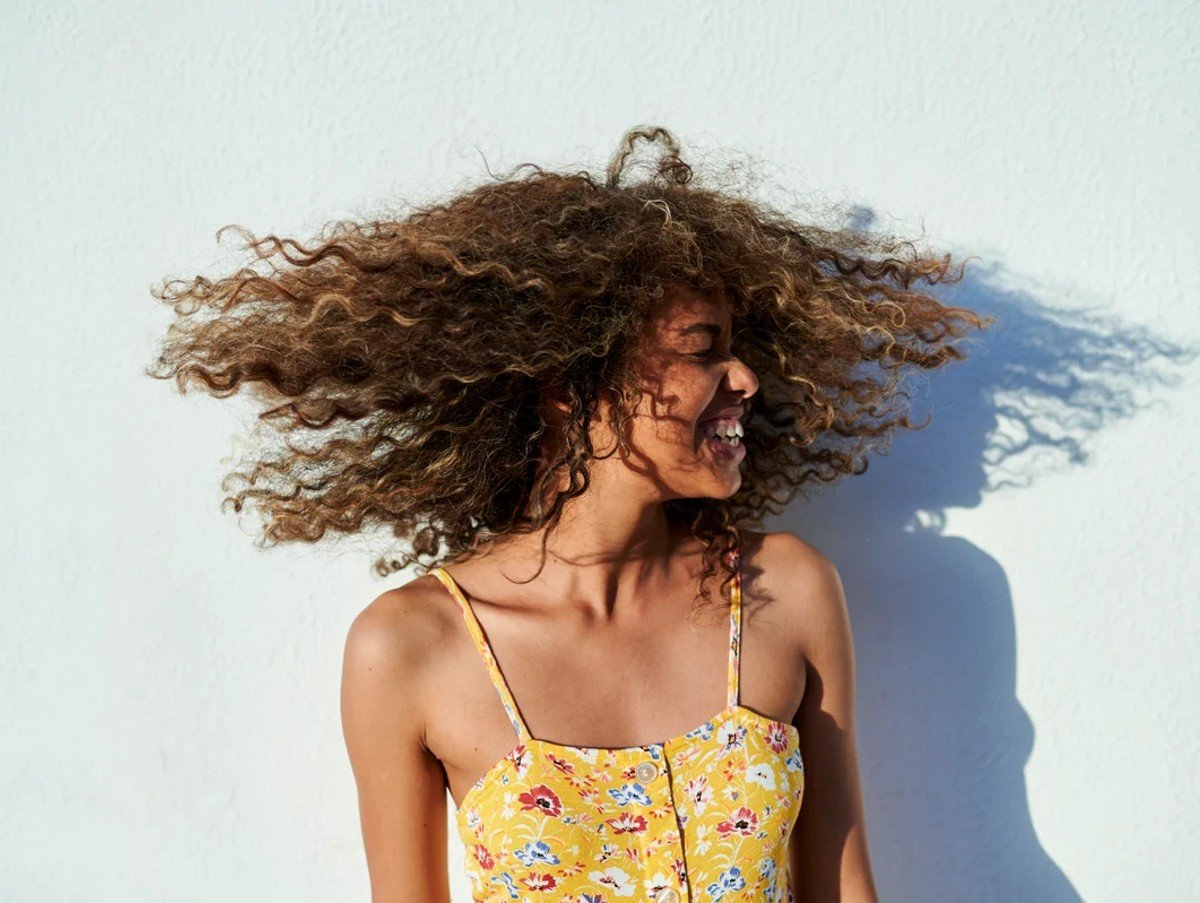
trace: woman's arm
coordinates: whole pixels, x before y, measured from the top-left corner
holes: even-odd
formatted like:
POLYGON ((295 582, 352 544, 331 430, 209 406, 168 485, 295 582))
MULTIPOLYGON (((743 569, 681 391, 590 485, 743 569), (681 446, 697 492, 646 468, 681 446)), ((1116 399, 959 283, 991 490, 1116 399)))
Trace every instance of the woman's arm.
POLYGON ((441 765, 425 746, 419 674, 430 650, 415 597, 401 588, 384 593, 354 619, 345 644, 341 694, 341 708, 344 736, 357 786, 361 825, 370 880, 372 903, 449 903, 446 854, 446 790, 441 765))
POLYGON ((799 730, 806 784, 800 815, 791 840, 790 856, 793 890, 797 903, 879 903, 869 859, 855 736, 855 662, 850 622, 842 583, 836 567, 818 550, 789 535, 796 547, 788 558, 791 582, 805 597, 799 607, 804 611, 808 667, 805 695, 794 722, 799 730))

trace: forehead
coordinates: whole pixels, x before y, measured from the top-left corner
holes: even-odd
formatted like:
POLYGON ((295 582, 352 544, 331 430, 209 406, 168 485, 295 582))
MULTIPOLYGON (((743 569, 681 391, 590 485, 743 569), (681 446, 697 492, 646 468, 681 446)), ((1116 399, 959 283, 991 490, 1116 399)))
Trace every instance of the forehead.
POLYGON ((687 286, 669 285, 650 319, 652 330, 661 338, 666 339, 686 333, 688 327, 700 323, 713 323, 728 331, 732 314, 731 307, 724 291, 720 289, 702 290, 687 286))

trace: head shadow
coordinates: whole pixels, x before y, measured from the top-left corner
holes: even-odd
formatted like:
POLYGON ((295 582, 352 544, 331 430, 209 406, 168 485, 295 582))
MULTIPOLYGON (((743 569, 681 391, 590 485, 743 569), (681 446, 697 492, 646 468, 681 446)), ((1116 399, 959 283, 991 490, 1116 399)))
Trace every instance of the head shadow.
POLYGON ((968 339, 967 358, 937 373, 914 376, 909 384, 914 422, 930 424, 922 431, 899 431, 883 454, 872 456, 866 473, 807 494, 773 525, 800 534, 828 554, 842 573, 855 634, 858 683, 858 739, 873 865, 886 896, 900 900, 1035 900, 1059 903, 1081 897, 1040 841, 1027 804, 1023 769, 1032 752, 1036 728, 1015 695, 1016 652, 1012 593, 1002 563, 968 540, 943 534, 947 509, 976 507, 990 491, 1020 491, 1048 472, 1066 470, 1089 461, 1091 440, 1107 427, 1161 401, 1198 349, 1171 341, 1095 307, 1063 307, 1045 294, 1023 289, 1012 273, 969 263, 963 282, 937 292, 941 299, 997 318, 986 334, 968 339))

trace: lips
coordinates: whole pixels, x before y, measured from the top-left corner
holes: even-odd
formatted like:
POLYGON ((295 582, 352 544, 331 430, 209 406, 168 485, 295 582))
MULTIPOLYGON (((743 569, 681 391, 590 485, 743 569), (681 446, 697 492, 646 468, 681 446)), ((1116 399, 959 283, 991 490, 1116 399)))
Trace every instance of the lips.
POLYGON ((714 421, 723 420, 730 420, 741 421, 745 413, 744 406, 739 405, 722 409, 713 413, 698 422, 698 426, 702 428, 706 425, 714 421))

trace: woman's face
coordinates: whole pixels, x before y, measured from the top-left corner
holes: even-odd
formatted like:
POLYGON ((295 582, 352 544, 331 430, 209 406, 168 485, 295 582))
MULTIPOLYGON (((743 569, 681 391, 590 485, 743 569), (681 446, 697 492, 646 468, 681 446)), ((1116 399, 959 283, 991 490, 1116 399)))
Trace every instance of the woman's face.
POLYGON ((732 353, 732 310, 723 293, 702 294, 697 290, 679 288, 668 292, 647 325, 639 367, 645 391, 630 428, 630 453, 622 463, 655 488, 657 498, 727 498, 736 492, 741 483, 740 465, 746 453, 740 437, 750 398, 759 388, 755 374, 732 353))

